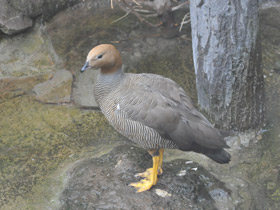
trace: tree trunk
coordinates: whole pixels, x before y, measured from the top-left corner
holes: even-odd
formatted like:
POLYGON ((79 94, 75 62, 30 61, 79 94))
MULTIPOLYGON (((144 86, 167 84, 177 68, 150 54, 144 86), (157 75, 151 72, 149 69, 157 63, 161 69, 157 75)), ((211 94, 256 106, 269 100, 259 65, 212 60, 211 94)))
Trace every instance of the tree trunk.
POLYGON ((202 109, 208 113, 210 117, 220 128, 237 130, 241 131, 258 128, 263 125, 265 105, 264 96, 264 81, 261 66, 261 49, 259 37, 259 11, 258 0, 191 0, 190 7, 192 31, 192 39, 194 63, 195 67, 198 98, 198 102, 202 109))

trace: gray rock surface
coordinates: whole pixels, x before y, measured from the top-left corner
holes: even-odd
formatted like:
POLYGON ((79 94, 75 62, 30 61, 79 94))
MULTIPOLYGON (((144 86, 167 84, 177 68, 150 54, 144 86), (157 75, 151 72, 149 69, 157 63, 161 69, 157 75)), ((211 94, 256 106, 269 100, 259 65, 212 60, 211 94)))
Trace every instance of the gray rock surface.
POLYGON ((280 5, 280 0, 259 0, 260 6, 262 9, 265 9, 273 7, 279 7, 280 5))
POLYGON ((32 27, 33 22, 32 19, 11 7, 8 1, 6 0, 2 0, 0 3, 0 30, 6 34, 11 35, 22 31, 31 27, 32 27))
POLYGON ((81 2, 81 0, 2 0, 0 3, 0 30, 4 33, 8 35, 16 34, 25 30, 33 26, 33 21, 37 16, 42 15, 43 20, 47 20, 49 19, 58 12, 64 9, 77 3, 81 2))
POLYGON ((32 76, 49 73, 54 71, 54 69, 62 69, 63 67, 58 67, 61 63, 61 61, 53 49, 52 43, 50 41, 43 31, 43 27, 39 27, 37 25, 27 34, 23 33, 16 36, 9 37, 5 38, 0 41, 0 78, 11 77, 21 77, 32 76))
POLYGON ((71 93, 73 77, 71 73, 72 72, 70 72, 66 70, 59 70, 57 71, 56 71, 52 78, 49 80, 39 84, 34 87, 33 90, 36 94, 36 99, 43 102, 48 103, 69 103, 71 99, 71 93))
POLYGON ((94 82, 92 82, 96 79, 98 72, 99 71, 95 71, 91 70, 90 71, 86 71, 83 73, 78 75, 77 79, 75 81, 73 91, 73 97, 74 103, 80 106, 85 107, 98 107, 94 95, 94 82))
POLYGON ((230 196, 229 190, 225 188, 223 183, 218 180, 201 166, 191 161, 181 160, 177 159, 163 164, 163 174, 159 177, 158 184, 148 191, 140 193, 136 193, 133 187, 127 185, 132 182, 136 182, 140 179, 134 176, 136 173, 144 171, 151 166, 152 162, 151 157, 145 150, 132 146, 126 145, 115 147, 110 153, 97 158, 90 158, 80 161, 68 172, 70 177, 60 199, 62 203, 61 210, 80 209, 136 209, 134 210, 151 209, 216 209, 215 200, 222 200, 226 203, 229 202, 230 196))
POLYGON ((22 13, 22 14, 27 16, 33 18, 41 14, 43 9, 43 5, 45 1, 46 2, 45 0, 7 0, 10 6, 17 10, 18 11, 22 13))

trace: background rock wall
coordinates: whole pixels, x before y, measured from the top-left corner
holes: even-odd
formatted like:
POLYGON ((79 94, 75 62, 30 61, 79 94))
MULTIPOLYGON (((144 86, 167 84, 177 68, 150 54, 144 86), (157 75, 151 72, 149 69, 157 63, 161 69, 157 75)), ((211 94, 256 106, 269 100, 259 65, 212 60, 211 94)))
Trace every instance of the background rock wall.
POLYGON ((70 6, 82 1, 83 0, 0 0, 0 30, 5 34, 10 35, 18 33, 27 29, 33 26, 33 22, 37 16, 42 15, 43 19, 49 19, 58 12, 70 6))

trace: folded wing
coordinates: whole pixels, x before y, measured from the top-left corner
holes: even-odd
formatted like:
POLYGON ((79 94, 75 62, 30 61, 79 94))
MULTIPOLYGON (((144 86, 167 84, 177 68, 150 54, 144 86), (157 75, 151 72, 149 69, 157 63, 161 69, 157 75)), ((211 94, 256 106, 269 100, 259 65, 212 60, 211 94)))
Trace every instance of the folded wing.
POLYGON ((128 85, 129 89, 124 85, 121 92, 123 94, 119 98, 118 104, 122 107, 122 111, 126 113, 125 117, 135 121, 141 122, 145 125, 154 129, 164 138, 173 141, 183 150, 192 150, 194 144, 196 145, 211 149, 216 149, 228 147, 223 140, 223 138, 217 129, 215 129, 207 119, 199 112, 194 107, 191 100, 187 95, 184 90, 173 81, 158 75, 146 74, 139 74, 131 81, 134 85, 128 85))

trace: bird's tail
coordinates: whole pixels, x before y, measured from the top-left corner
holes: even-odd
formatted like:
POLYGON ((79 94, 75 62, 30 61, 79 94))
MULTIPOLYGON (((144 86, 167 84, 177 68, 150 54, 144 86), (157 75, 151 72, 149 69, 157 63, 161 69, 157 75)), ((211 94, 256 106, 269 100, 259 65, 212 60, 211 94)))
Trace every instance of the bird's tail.
POLYGON ((203 154, 215 161, 221 164, 225 164, 230 162, 231 156, 230 154, 223 149, 211 149, 204 151, 203 154))
MULTIPOLYGON (((195 143, 193 143, 191 148, 190 148, 187 150, 181 149, 184 151, 192 151, 206 155, 208 157, 218 163, 223 164, 229 163, 231 158, 231 155, 222 148, 214 149, 207 148, 195 143)), ((223 148, 229 148, 227 145, 223 148)))

